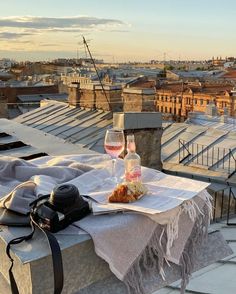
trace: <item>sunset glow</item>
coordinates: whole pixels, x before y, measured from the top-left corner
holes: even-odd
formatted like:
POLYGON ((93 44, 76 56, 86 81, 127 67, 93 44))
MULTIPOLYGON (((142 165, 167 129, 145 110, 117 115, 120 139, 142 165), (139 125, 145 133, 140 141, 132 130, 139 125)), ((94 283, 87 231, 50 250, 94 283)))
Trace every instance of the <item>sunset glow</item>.
POLYGON ((236 2, 232 0, 221 1, 215 0, 204 1, 170 0, 162 1, 158 0, 138 1, 131 0, 127 1, 90 0, 84 1, 68 1, 56 0, 48 1, 44 0, 40 1, 12 0, 1 3, 0 18, 0 57, 7 57, 19 60, 31 59, 36 60, 49 59, 57 57, 67 57, 71 58, 84 57, 85 53, 81 43, 83 34, 90 40, 91 48, 97 58, 107 61, 148 61, 152 59, 209 59, 213 56, 233 56, 236 43, 233 34, 236 23, 234 15, 236 2))

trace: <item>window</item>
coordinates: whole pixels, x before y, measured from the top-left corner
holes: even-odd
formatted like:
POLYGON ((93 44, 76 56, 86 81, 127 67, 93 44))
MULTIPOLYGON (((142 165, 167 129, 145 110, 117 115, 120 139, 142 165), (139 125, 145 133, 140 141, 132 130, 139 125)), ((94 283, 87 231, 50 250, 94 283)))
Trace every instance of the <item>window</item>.
POLYGON ((209 100, 207 98, 207 106, 209 104, 209 100))
POLYGON ((165 113, 169 112, 168 111, 167 107, 165 107, 165 113))
POLYGON ((161 112, 163 112, 163 106, 161 106, 161 112))
POLYGON ((186 99, 186 104, 190 105, 191 104, 191 100, 188 96, 186 99))
POLYGON ((203 99, 200 99, 200 105, 203 105, 203 99))
POLYGON ((195 100, 195 105, 197 105, 197 101, 198 101, 195 97, 194 102, 195 100))
POLYGON ((169 111, 169 113, 172 113, 172 108, 170 106, 169 111))

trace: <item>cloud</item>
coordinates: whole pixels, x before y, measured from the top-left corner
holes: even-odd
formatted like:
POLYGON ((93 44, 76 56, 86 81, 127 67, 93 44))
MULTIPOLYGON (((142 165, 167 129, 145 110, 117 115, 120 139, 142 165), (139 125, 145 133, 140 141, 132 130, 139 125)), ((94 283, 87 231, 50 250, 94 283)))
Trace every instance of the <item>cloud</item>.
POLYGON ((59 30, 66 31, 70 30, 72 31, 77 30, 93 29, 97 27, 102 27, 105 29, 110 27, 113 28, 119 26, 125 25, 125 23, 119 20, 115 19, 111 19, 91 17, 86 16, 64 17, 45 17, 27 16, 21 17, 18 16, 14 17, 4 17, 0 18, 0 28, 20 28, 24 29, 47 30, 59 30))
POLYGON ((42 44, 41 42, 40 46, 47 47, 59 46, 58 45, 57 43, 46 43, 42 44))
POLYGON ((130 31, 126 30, 121 30, 115 29, 117 30, 112 29, 114 30, 110 30, 110 32, 124 33, 128 33, 130 31))
POLYGON ((11 40, 22 38, 22 37, 32 35, 32 33, 26 33, 10 32, 0 32, 0 39, 4 39, 11 40))

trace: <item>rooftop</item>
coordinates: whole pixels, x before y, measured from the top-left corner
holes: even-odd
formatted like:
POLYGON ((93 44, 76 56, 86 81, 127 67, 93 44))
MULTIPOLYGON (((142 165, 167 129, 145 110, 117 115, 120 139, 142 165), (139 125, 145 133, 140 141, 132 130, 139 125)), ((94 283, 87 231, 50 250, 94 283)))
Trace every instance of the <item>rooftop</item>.
POLYGON ((0 87, 3 88, 7 87, 14 88, 32 87, 43 87, 54 86, 51 84, 49 84, 45 82, 41 81, 36 82, 32 82, 27 80, 23 81, 19 81, 13 80, 12 81, 2 82, 0 80, 0 87))
POLYGON ((30 159, 46 155, 74 154, 78 152, 85 153, 93 153, 86 148, 85 150, 82 145, 77 144, 75 145, 65 142, 65 140, 59 138, 35 129, 23 125, 12 120, 0 119, 1 126, 0 139, 0 156, 12 156, 25 159, 30 159), (57 148, 54 147, 57 146, 57 148))
POLYGON ((228 78, 232 79, 236 79, 236 70, 234 69, 230 69, 232 70, 228 70, 223 76, 222 74, 222 78, 227 78, 228 80, 228 78))
MULTIPOLYGON (((12 136, 12 138, 6 137, 1 138, 7 145, 15 139, 16 132, 23 131, 22 142, 33 142, 34 146, 38 146, 40 150, 44 150, 43 146, 39 145, 43 136, 48 136, 52 143, 47 142, 47 153, 54 151, 59 154, 63 149, 55 147, 57 138, 72 150, 66 150, 73 153, 79 142, 86 152, 87 148, 101 152, 103 152, 103 141, 106 128, 112 125, 111 113, 97 110, 92 110, 70 107, 65 103, 50 101, 44 106, 21 116, 10 122, 4 119, 2 126, 7 125, 3 130, 12 136), (37 134, 38 139, 32 137, 37 134)), ((221 122, 219 117, 211 117, 203 114, 199 114, 192 118, 196 120, 183 123, 165 124, 164 133, 162 139, 162 155, 165 166, 163 167, 177 169, 188 176, 198 173, 200 180, 200 176, 211 177, 222 179, 228 179, 228 167, 223 167, 223 159, 228 153, 220 153, 219 157, 215 157, 213 153, 207 154, 209 150, 203 148, 192 150, 192 154, 179 165, 179 150, 183 152, 183 146, 178 145, 180 139, 188 143, 198 144, 198 146, 208 146, 221 149, 225 149, 230 148, 236 157, 236 130, 233 119, 229 119, 228 123, 221 122), (217 164, 211 161, 211 168, 205 167, 199 160, 199 158, 206 160, 207 156, 212 160, 218 159, 217 164)), ((211 224, 210 230, 220 230, 234 252, 232 255, 209 266, 194 273, 185 293, 206 294, 230 294, 235 292, 236 284, 234 277, 236 273, 235 263, 236 255, 236 231, 234 226, 226 226, 226 222, 222 220, 220 222, 211 224)), ((179 293, 179 282, 176 282, 156 292, 156 294, 175 294, 179 293)), ((232 218, 232 222, 236 221, 232 218)))
POLYGON ((162 159, 164 164, 164 168, 168 168, 172 165, 171 169, 178 166, 178 170, 187 171, 187 170, 192 173, 196 173, 205 174, 207 177, 211 175, 215 177, 221 177, 227 179, 229 175, 235 171, 235 165, 234 156, 236 156, 236 130, 235 125, 221 123, 211 124, 206 122, 206 125, 190 123, 175 123, 165 129, 162 138, 162 159))
POLYGON ((184 83, 180 82, 176 83, 177 82, 173 83, 169 83, 163 84, 157 88, 157 91, 163 91, 161 90, 170 91, 176 93, 187 92, 190 90, 196 93, 203 93, 220 94, 224 94, 226 91, 229 92, 233 90, 234 86, 229 84, 221 83, 201 83, 197 82, 193 83, 184 83))
POLYGON ((18 95, 17 98, 22 102, 39 102, 44 99, 52 100, 63 101, 67 101, 68 96, 69 95, 64 93, 58 94, 60 93, 57 93, 53 94, 38 94, 22 95, 18 95))
POLYGON ((112 125, 112 112, 105 112, 101 110, 95 110, 70 107, 67 103, 51 101, 46 103, 46 105, 17 117, 15 121, 32 128, 40 130, 44 132, 60 138, 68 142, 75 144, 80 144, 84 147, 98 152, 103 153, 104 151, 103 143, 106 130, 108 128, 112 125))

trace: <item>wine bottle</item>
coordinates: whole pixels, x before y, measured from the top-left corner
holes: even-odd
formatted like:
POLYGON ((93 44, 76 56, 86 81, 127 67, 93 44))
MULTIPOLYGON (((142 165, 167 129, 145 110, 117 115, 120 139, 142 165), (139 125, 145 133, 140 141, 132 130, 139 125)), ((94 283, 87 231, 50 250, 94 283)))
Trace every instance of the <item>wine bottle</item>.
POLYGON ((127 154, 124 159, 125 171, 125 180, 128 182, 133 182, 140 181, 141 179, 141 161, 140 157, 136 152, 136 147, 135 142, 134 135, 128 135, 127 138, 127 154))

